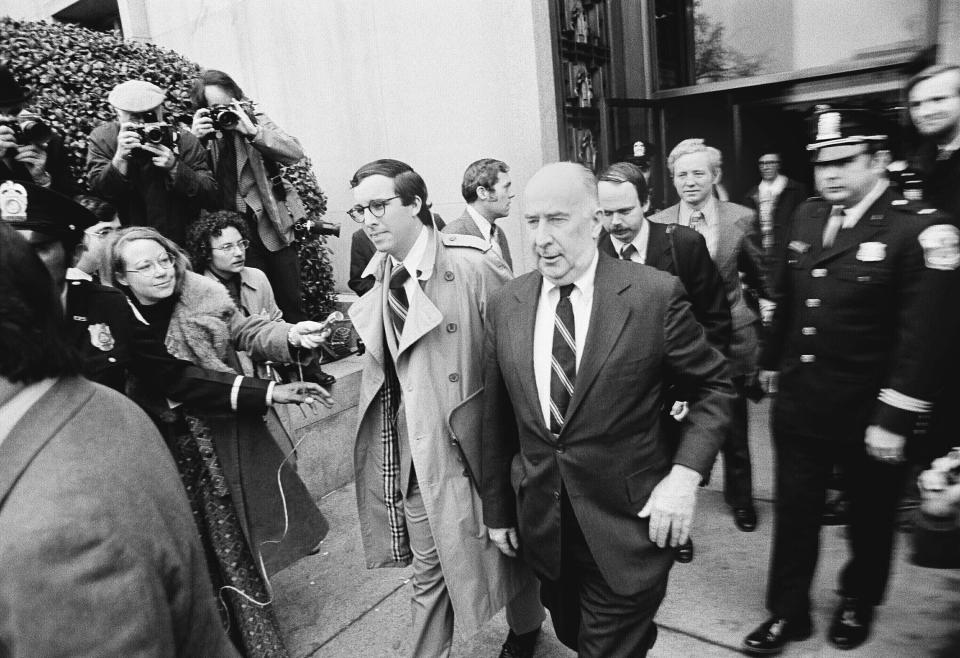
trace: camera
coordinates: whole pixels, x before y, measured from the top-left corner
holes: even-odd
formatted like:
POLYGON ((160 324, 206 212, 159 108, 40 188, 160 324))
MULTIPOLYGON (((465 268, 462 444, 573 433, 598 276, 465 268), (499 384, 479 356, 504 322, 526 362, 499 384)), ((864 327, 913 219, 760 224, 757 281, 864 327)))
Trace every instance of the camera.
POLYGON ((143 144, 163 145, 171 149, 174 147, 174 133, 173 128, 170 124, 163 122, 152 122, 150 123, 142 123, 134 125, 130 130, 138 134, 143 144))
POLYGON ((17 144, 21 146, 32 145, 43 145, 49 140, 52 134, 52 130, 50 126, 39 117, 35 115, 22 115, 18 118, 1 121, 1 125, 6 125, 11 128, 14 134, 17 144))
POLYGON ((312 219, 307 219, 295 225, 295 230, 306 238, 314 238, 322 236, 329 236, 340 237, 341 224, 334 222, 329 222, 322 220, 316 221, 312 219))
MULTIPOLYGON (((219 131, 234 128, 241 121, 237 106, 233 104, 213 104, 208 109, 209 115, 213 123, 214 130, 219 131)), ((241 102, 240 107, 251 117, 252 105, 248 102, 241 102)))

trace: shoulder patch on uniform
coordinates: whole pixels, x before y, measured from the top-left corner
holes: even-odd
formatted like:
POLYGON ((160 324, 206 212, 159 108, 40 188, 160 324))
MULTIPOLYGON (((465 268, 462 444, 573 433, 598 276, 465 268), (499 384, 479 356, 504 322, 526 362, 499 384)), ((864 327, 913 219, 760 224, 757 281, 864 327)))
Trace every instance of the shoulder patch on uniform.
POLYGON ((947 224, 938 224, 928 227, 918 235, 918 240, 924 252, 925 263, 928 268, 940 270, 955 270, 960 264, 960 231, 954 226, 947 224))
POLYGON ((485 252, 491 248, 490 243, 483 239, 475 236, 462 234, 446 233, 440 233, 443 244, 448 247, 463 247, 470 248, 485 252))

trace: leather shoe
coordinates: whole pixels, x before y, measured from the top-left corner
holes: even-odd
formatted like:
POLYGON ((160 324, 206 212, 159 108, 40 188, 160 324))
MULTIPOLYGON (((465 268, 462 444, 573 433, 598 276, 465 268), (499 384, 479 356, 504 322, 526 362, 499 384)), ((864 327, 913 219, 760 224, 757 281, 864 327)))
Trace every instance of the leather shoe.
POLYGON ((535 647, 541 630, 538 626, 536 630, 521 634, 517 634, 511 629, 502 647, 499 658, 533 658, 535 647))
POLYGON ((832 526, 835 525, 848 525, 848 514, 846 501, 841 499, 826 501, 822 515, 822 525, 832 526))
POLYGON ((304 372, 304 380, 314 382, 318 384, 322 387, 328 389, 336 382, 336 377, 322 370, 319 366, 315 366, 304 372))
POLYGON ((755 530, 757 525, 757 516, 755 508, 751 506, 749 507, 743 507, 733 508, 733 516, 736 527, 744 532, 751 532, 755 530))
POLYGON ((676 547, 675 552, 675 561, 678 563, 684 563, 684 564, 692 562, 694 555, 694 549, 692 539, 688 537, 686 542, 676 547))
POLYGON ((828 634, 829 641, 838 648, 846 650, 855 648, 863 643, 869 636, 873 618, 873 606, 862 603, 859 599, 852 597, 843 597, 835 613, 828 634))
POLYGON ((794 640, 806 640, 812 633, 812 624, 809 619, 798 621, 792 621, 782 617, 771 617, 758 627, 743 640, 742 648, 746 653, 754 655, 775 655, 781 653, 788 642, 794 640))

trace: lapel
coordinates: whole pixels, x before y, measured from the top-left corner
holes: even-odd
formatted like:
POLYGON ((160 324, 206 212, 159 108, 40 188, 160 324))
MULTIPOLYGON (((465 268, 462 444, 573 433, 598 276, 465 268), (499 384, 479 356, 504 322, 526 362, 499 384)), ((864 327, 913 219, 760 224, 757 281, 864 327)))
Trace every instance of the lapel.
POLYGON ((507 319, 507 329, 505 333, 509 344, 513 346, 513 357, 510 365, 515 368, 521 383, 521 388, 526 396, 528 405, 541 428, 549 435, 548 428, 545 424, 540 404, 534 366, 534 334, 537 310, 542 283, 542 275, 534 269, 514 292, 516 303, 516 312, 510 313, 507 319))
POLYGON ((602 229, 598 241, 598 248, 600 252, 614 258, 618 258, 618 255, 615 249, 610 236, 605 229, 602 229))
POLYGON ((375 252, 370 264, 363 274, 366 276, 372 273, 376 281, 373 288, 351 305, 348 314, 356 331, 364 343, 367 352, 383 369, 384 363, 384 322, 386 286, 384 284, 384 273, 388 260, 382 252, 375 252))
POLYGON ((94 394, 96 389, 88 382, 80 378, 61 378, 33 405, 14 427, 0 447, 0 453, 4 456, 0 460, 0 508, 22 474, 45 446, 59 431, 90 399, 94 394))
POLYGON ((507 238, 502 227, 497 226, 497 231, 496 235, 503 259, 512 271, 512 258, 507 238))
POLYGON ((667 234, 668 225, 648 221, 649 229, 647 251, 645 258, 645 263, 650 266, 663 271, 673 273, 672 262, 672 256, 670 246, 670 240, 667 234))
POLYGON ((436 230, 432 228, 426 228, 430 232, 428 245, 419 269, 423 272, 429 273, 426 280, 416 280, 417 285, 412 286, 413 293, 408 295, 408 312, 402 334, 399 338, 399 343, 397 347, 397 365, 404 353, 426 334, 441 324, 443 317, 442 313, 424 291, 424 286, 436 291, 435 278, 438 268, 438 263, 442 258, 444 248, 436 230))
POLYGON ((738 251, 738 246, 744 232, 723 201, 717 201, 718 215, 718 231, 719 235, 716 259, 718 269, 723 273, 731 260, 736 258, 738 251))
POLYGON ((466 209, 457 222, 461 223, 454 232, 470 235, 486 240, 488 240, 490 236, 483 236, 472 217, 466 209))
POLYGON ((630 309, 620 301, 619 294, 630 287, 631 283, 627 280, 618 278, 614 269, 617 261, 601 255, 598 260, 594 286, 594 294, 589 324, 579 371, 577 373, 573 396, 568 407, 564 427, 566 428, 582 402, 618 340, 630 315, 630 309))

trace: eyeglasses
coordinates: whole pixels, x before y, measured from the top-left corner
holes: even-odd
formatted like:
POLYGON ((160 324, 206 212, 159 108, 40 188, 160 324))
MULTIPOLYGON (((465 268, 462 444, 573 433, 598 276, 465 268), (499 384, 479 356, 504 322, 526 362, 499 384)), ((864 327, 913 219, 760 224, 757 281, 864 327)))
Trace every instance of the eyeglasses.
POLYGON ((230 243, 217 247, 212 247, 213 250, 219 251, 222 253, 228 253, 238 248, 241 251, 245 251, 251 245, 249 240, 244 239, 234 243, 230 243))
POLYGON ((114 233, 117 229, 113 227, 108 226, 95 231, 88 229, 84 231, 84 233, 93 237, 100 239, 104 239, 108 237, 114 233))
POLYGON ((147 262, 135 268, 126 270, 127 273, 135 273, 146 276, 154 272, 155 269, 162 271, 170 269, 174 267, 174 261, 168 253, 154 261, 147 262))
POLYGON ((367 206, 357 205, 347 211, 351 218, 358 223, 363 223, 366 210, 369 210, 372 215, 377 218, 383 217, 385 213, 385 209, 389 202, 399 197, 399 194, 385 199, 373 199, 367 206))

